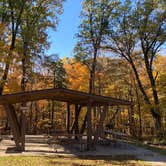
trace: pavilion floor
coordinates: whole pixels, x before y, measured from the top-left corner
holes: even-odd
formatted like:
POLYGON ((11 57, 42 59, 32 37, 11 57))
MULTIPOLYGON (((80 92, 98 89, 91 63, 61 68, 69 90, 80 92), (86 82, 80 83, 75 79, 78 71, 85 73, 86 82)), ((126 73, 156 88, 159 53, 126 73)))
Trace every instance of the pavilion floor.
POLYGON ((149 150, 129 144, 127 144, 123 142, 117 141, 117 144, 97 145, 96 149, 94 150, 81 152, 78 147, 78 145, 72 146, 67 146, 69 147, 58 145, 60 146, 48 145, 48 142, 47 144, 48 139, 46 136, 42 135, 26 135, 26 147, 25 152, 17 153, 14 149, 15 146, 14 141, 11 140, 11 136, 2 136, 3 140, 0 143, 0 156, 13 156, 17 155, 34 156, 52 156, 56 155, 65 156, 78 156, 76 157, 83 156, 134 156, 139 159, 145 161, 146 161, 150 164, 155 165, 159 165, 164 166, 166 162, 166 160, 165 156, 160 155, 149 150))

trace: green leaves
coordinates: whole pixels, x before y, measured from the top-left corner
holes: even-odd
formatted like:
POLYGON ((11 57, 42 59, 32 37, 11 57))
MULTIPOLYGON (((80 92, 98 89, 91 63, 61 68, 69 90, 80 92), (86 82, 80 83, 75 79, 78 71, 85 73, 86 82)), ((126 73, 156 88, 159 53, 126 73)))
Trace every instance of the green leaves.
MULTIPOLYGON (((0 25, 3 24, 5 25, 5 29, 4 33, 0 37, 0 45, 5 43, 6 48, 8 48, 8 51, 0 52, 5 55, 5 60, 1 61, 4 70, 2 73, 0 84, 0 93, 2 93, 5 84, 7 80, 9 71, 11 66, 11 64, 14 59, 21 60, 22 64, 22 72, 24 76, 21 78, 29 77, 29 72, 31 73, 33 69, 33 64, 40 62, 36 62, 37 58, 44 54, 45 51, 49 46, 47 30, 49 28, 53 28, 55 29, 58 23, 58 17, 62 12, 62 6, 63 0, 4 0, 0 2, 0 25)), ((21 81, 24 82, 26 81, 21 81)))
POLYGON ((82 57, 83 61, 85 60, 85 56, 87 59, 93 57, 93 53, 95 49, 100 49, 100 47, 104 41, 105 39, 105 35, 108 34, 109 20, 110 17, 115 6, 115 5, 112 1, 106 0, 96 0, 98 1, 90 0, 86 0, 84 1, 83 2, 83 8, 81 16, 82 22, 79 27, 79 33, 77 34, 78 42, 75 49, 75 53, 76 57, 82 57))
POLYGON ((51 80, 51 84, 52 84, 54 88, 65 88, 66 86, 66 72, 63 66, 63 63, 61 59, 60 60, 57 54, 53 54, 53 55, 45 57, 43 64, 43 65, 48 71, 48 75, 51 80))

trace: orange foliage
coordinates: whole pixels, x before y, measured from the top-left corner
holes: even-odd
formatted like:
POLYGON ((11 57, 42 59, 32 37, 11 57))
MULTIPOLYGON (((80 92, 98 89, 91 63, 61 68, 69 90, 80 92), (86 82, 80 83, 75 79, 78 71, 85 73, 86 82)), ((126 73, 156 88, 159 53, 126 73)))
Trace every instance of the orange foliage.
POLYGON ((72 60, 71 60, 72 62, 70 63, 66 63, 64 66, 65 69, 67 74, 68 88, 70 89, 77 90, 81 91, 88 92, 89 84, 89 72, 87 68, 79 62, 76 62, 72 63, 74 61, 72 60))

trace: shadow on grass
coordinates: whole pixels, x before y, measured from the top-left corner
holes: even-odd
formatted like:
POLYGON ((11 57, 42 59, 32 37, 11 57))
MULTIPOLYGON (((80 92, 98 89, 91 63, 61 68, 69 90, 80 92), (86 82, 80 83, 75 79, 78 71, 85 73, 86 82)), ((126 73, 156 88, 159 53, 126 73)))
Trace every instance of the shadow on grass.
POLYGON ((133 155, 115 155, 117 156, 111 155, 107 156, 103 155, 95 155, 97 156, 91 155, 85 155, 73 156, 69 156, 59 155, 57 156, 45 156, 43 157, 50 159, 57 158, 61 159, 59 158, 64 158, 69 159, 67 158, 73 159, 78 158, 76 159, 87 160, 107 160, 109 161, 114 160, 121 161, 130 160, 134 160, 138 161, 140 159, 138 159, 133 155))
POLYGON ((33 150, 29 150, 21 151, 22 150, 19 151, 15 148, 17 147, 10 147, 8 148, 7 148, 5 153, 8 154, 22 154, 23 152, 26 153, 26 152, 33 153, 37 153, 50 154, 55 154, 55 152, 50 150, 36 150, 38 149, 33 150))
POLYGON ((14 153, 21 154, 22 152, 23 151, 19 151, 15 148, 17 147, 9 147, 6 149, 6 153, 9 154, 16 154, 14 153))
MULTIPOLYGON (((56 159, 55 156, 49 156, 45 157, 46 159, 50 161, 50 165, 69 165, 69 161, 68 163, 66 162, 70 160, 71 165, 74 166, 78 166, 93 165, 97 166, 102 165, 108 165, 112 164, 119 165, 119 164, 126 165, 143 165, 138 163, 140 163, 140 161, 134 156, 130 155, 126 155, 110 156, 102 156, 104 155, 96 156, 86 156, 82 155, 82 156, 71 157, 63 156, 56 156, 56 159)), ((143 164, 144 166, 146 165, 144 164, 143 164)), ((142 160, 141 162, 143 162, 142 160)))

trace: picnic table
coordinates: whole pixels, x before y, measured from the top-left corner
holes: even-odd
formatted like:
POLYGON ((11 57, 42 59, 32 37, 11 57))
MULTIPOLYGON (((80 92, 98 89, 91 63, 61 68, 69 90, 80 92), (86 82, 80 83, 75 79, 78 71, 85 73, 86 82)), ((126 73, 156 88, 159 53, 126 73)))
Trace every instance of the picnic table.
POLYGON ((64 133, 54 133, 53 136, 49 137, 48 140, 48 144, 51 145, 59 144, 62 145, 67 145, 71 147, 74 144, 78 144, 80 149, 80 151, 84 151, 86 147, 87 142, 86 139, 83 138, 88 136, 86 135, 80 134, 64 133))

